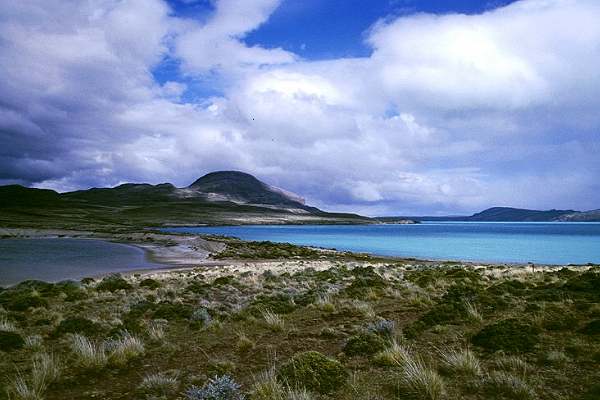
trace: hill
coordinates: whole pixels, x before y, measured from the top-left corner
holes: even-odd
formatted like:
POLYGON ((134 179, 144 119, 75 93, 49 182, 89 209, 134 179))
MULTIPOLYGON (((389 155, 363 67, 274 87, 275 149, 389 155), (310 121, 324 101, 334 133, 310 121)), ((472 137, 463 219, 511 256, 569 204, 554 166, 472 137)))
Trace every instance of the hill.
POLYGON ((575 222, 589 222, 600 221, 600 210, 595 210, 582 212, 573 210, 537 210, 523 209, 508 207, 493 207, 469 216, 414 216, 392 217, 382 217, 377 219, 382 221, 394 219, 404 219, 420 221, 463 221, 486 222, 566 222, 570 221, 575 222))
POLYGON ((468 221, 488 221, 492 222, 496 221, 519 222, 530 222, 553 221, 564 215, 577 212, 573 210, 550 210, 544 211, 503 207, 493 207, 468 217, 468 221))
POLYGON ((126 183, 113 188, 96 188, 64 193, 58 193, 54 191, 28 188, 18 185, 0 186, 0 226, 13 227, 42 227, 84 229, 104 229, 111 230, 136 226, 209 225, 238 224, 305 224, 374 223, 372 219, 353 214, 327 212, 305 205, 302 199, 286 191, 269 185, 246 173, 235 171, 221 171, 205 175, 187 187, 178 188, 169 183, 155 185, 126 183))

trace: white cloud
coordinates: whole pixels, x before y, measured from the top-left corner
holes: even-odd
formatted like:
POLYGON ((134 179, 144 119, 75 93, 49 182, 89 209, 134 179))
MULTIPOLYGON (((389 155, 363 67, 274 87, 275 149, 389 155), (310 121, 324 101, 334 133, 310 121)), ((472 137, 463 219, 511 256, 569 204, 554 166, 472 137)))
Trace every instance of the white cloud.
POLYGON ((172 182, 186 186, 201 174, 218 169, 239 169, 254 173, 270 183, 305 196, 308 202, 328 209, 374 213, 466 212, 497 204, 530 207, 597 208, 600 170, 598 132, 600 125, 600 24, 600 4, 590 0, 526 0, 480 15, 408 15, 375 24, 366 37, 374 52, 369 57, 310 62, 282 49, 246 45, 244 35, 261 26, 280 3, 274 0, 219 1, 206 22, 178 18, 162 0, 96 0, 77 2, 28 0, 0 5, 0 125, 0 182, 15 181, 62 189, 109 185, 124 181, 172 182), (193 104, 182 102, 182 95, 194 87, 174 80, 160 84, 154 81, 151 70, 165 57, 178 58, 188 79, 213 75, 225 93, 193 104))
POLYGON ((272 49, 267 49, 260 46, 247 46, 241 39, 249 32, 257 28, 266 21, 268 17, 279 4, 279 0, 222 0, 217 2, 214 14, 205 24, 189 21, 176 40, 176 53, 184 62, 184 67, 187 72, 194 73, 200 73, 207 72, 212 69, 227 68, 225 69, 262 65, 288 63, 294 61, 296 57, 291 53, 278 48, 272 49))

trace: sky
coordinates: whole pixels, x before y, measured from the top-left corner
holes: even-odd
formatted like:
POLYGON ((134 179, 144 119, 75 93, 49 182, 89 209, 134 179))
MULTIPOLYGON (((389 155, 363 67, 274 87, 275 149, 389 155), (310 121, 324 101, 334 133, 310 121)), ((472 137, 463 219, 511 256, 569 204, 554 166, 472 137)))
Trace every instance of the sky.
POLYGON ((600 208, 600 12, 600 2, 593 0, 371 0, 23 0, 0 4, 0 184, 19 184, 62 191, 117 185, 126 182, 171 183, 183 187, 214 170, 240 170, 305 197, 308 203, 327 210, 356 212, 367 215, 433 215, 473 213, 492 206, 589 210, 600 208))

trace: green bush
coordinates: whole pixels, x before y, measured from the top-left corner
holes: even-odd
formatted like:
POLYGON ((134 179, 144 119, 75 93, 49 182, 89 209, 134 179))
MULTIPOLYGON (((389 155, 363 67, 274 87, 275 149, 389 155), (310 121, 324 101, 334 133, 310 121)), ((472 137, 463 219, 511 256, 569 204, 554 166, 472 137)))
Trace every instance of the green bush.
POLYGON ((379 292, 387 286, 385 279, 375 272, 372 267, 357 267, 350 272, 355 278, 351 284, 344 290, 344 294, 352 298, 362 298, 369 290, 379 292))
POLYGON ((600 335, 600 319, 596 319, 588 323, 581 331, 583 333, 589 335, 600 335))
POLYGON ((333 392, 339 388, 345 383, 348 374, 340 362, 315 351, 307 351, 309 352, 297 353, 291 359, 280 368, 277 376, 278 380, 291 387, 303 387, 309 390, 324 394, 333 392))
POLYGON ((365 332, 350 337, 346 343, 343 350, 345 354, 349 356, 366 355, 371 355, 382 351, 385 347, 385 341, 378 335, 371 332, 365 332))
POLYGON ((193 310, 191 306, 186 304, 174 303, 162 302, 155 306, 152 315, 152 319, 164 319, 168 320, 187 319, 191 317, 193 310))
POLYGON ((491 351, 503 350, 503 351, 515 353, 531 351, 539 341, 538 335, 539 331, 534 327, 514 319, 508 319, 485 327, 481 330, 471 339, 472 343, 476 345, 491 351))
POLYGON ((3 306, 7 309, 13 311, 25 311, 29 309, 29 308, 46 307, 48 306, 48 301, 42 297, 35 295, 31 293, 23 292, 19 292, 7 297, 5 302, 3 302, 3 306))
POLYGON ((153 279, 149 278, 142 280, 139 284, 140 287, 142 287, 150 289, 156 289, 160 287, 161 285, 159 282, 153 279))
POLYGON ((228 276, 222 276, 217 278, 213 281, 213 285, 217 286, 230 285, 235 281, 235 277, 231 275, 226 275, 228 276))
POLYGON ((267 296, 261 295, 256 298, 251 304, 252 309, 259 312, 266 309, 276 313, 277 314, 287 314, 292 312, 297 308, 293 300, 290 296, 283 294, 275 294, 277 295, 267 296))
POLYGON ((128 290, 132 288, 131 284, 130 284, 119 274, 113 274, 104 278, 97 286, 97 290, 102 291, 107 291, 114 292, 118 290, 128 290))
POLYGON ((23 339, 19 334, 12 332, 0 331, 0 349, 7 352, 20 349, 24 346, 25 343, 23 339))
POLYGON ((102 330, 102 326, 86 318, 78 317, 64 319, 60 323, 55 329, 51 336, 58 337, 62 336, 66 334, 73 334, 77 333, 86 336, 97 336, 102 330))

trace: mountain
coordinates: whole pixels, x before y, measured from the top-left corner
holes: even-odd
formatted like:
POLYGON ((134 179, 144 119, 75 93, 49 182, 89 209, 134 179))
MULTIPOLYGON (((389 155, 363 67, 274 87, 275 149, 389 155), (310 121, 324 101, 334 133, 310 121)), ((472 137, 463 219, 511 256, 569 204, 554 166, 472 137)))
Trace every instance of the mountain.
POLYGON ((306 206, 303 199, 298 196, 262 182, 253 176, 249 174, 237 171, 218 171, 206 175, 198 179, 188 187, 191 190, 204 194, 210 199, 237 202, 246 204, 269 205, 274 206, 289 207, 311 211, 317 211, 316 208, 306 206))
POLYGON ((249 174, 237 171, 220 171, 207 174, 186 187, 179 188, 169 183, 155 185, 126 183, 112 188, 95 188, 64 193, 47 190, 27 188, 19 185, 0 186, 0 226, 28 227, 45 227, 79 229, 105 229, 112 230, 134 226, 141 227, 177 225, 270 224, 303 223, 318 224, 334 224, 375 223, 372 219, 354 214, 325 212, 305 204, 303 198, 263 182, 249 174))

